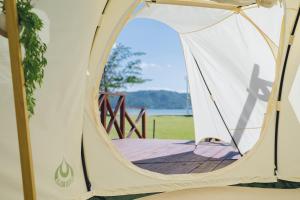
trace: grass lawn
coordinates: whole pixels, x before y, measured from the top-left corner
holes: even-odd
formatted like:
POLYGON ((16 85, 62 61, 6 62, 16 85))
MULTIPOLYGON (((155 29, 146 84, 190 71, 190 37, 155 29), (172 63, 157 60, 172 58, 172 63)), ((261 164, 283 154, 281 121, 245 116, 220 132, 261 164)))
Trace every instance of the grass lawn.
MULTIPOLYGON (((153 121, 155 120, 156 127, 155 130, 155 138, 160 139, 175 139, 194 140, 194 130, 193 117, 191 116, 147 116, 146 123, 146 131, 147 129, 146 136, 148 138, 153 138, 153 121)), ((114 139, 119 137, 118 136, 114 127, 110 134, 110 138, 114 139)), ((126 132, 128 133, 130 128, 130 124, 126 123, 126 132)), ((133 133, 131 138, 137 138, 136 134, 134 133, 133 133)), ((141 133, 141 123, 140 121, 138 126, 141 133)), ((135 120, 137 116, 133 116, 132 119, 135 120)))

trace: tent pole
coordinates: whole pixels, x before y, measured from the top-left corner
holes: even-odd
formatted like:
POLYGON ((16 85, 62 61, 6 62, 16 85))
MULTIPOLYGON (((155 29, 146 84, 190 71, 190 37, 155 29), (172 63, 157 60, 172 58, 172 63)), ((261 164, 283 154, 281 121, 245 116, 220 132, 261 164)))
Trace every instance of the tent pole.
POLYGON ((12 78, 14 95, 15 109, 18 135, 20 158, 22 175, 23 191, 25 200, 35 200, 36 198, 35 183, 34 179, 32 157, 31 152, 30 133, 29 135, 28 117, 26 101, 26 97, 24 85, 24 74, 22 65, 22 61, 21 50, 19 40, 19 32, 18 17, 16 5, 16 0, 5 0, 6 19, 6 23, 9 46, 10 57, 12 78))
POLYGON ((226 3, 219 3, 211 1, 207 1, 191 0, 145 0, 146 3, 153 4, 163 4, 176 5, 191 6, 207 8, 220 9, 235 11, 237 11, 239 10, 239 6, 234 5, 226 3))
POLYGON ((225 126, 225 127, 233 142, 241 157, 242 155, 243 157, 243 155, 240 150, 229 129, 227 123, 226 123, 224 118, 221 112, 214 99, 213 98, 212 92, 211 91, 208 86, 203 74, 197 61, 193 54, 192 55, 194 60, 196 64, 202 78, 205 84, 206 88, 209 93, 209 94, 211 97, 215 107, 221 119, 225 126))
MULTIPOLYGON (((278 91, 277 102, 281 102, 282 98, 282 94, 284 89, 285 77, 287 66, 289 61, 289 57, 292 46, 292 43, 290 43, 289 45, 288 43, 286 54, 284 60, 283 66, 282 67, 281 74, 278 91)), ((277 110, 276 113, 275 132, 274 154, 274 164, 275 166, 274 171, 274 175, 277 175, 278 171, 278 151, 279 135, 280 115, 280 110, 277 110)), ((290 36, 290 38, 294 38, 298 25, 300 18, 300 8, 298 8, 297 14, 295 20, 290 36)))

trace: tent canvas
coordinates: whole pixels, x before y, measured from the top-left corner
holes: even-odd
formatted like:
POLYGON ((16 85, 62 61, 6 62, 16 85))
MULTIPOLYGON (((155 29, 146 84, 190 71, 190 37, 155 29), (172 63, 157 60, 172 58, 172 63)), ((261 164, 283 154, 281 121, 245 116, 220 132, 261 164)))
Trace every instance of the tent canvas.
MULTIPOLYGON (((38 199, 85 199, 94 195, 107 196, 138 193, 163 192, 191 188, 224 186, 238 183, 257 182, 273 182, 278 178, 291 181, 300 181, 300 174, 298 168, 300 161, 300 157, 297 153, 300 140, 299 130, 300 124, 297 118, 293 101, 288 99, 300 61, 299 55, 300 49, 299 27, 295 21, 300 5, 300 0, 286 0, 282 2, 284 17, 281 28, 281 36, 279 41, 277 33, 267 27, 273 27, 271 23, 258 19, 254 19, 258 16, 253 10, 245 11, 252 20, 268 38, 268 46, 263 38, 258 34, 259 30, 240 16, 240 1, 223 1, 191 0, 156 0, 157 4, 164 3, 209 8, 213 10, 222 9, 221 15, 227 12, 235 12, 233 19, 238 21, 250 30, 243 34, 256 35, 261 44, 262 52, 265 48, 264 55, 257 55, 254 44, 245 42, 248 49, 255 56, 268 56, 268 61, 264 62, 265 57, 261 58, 263 66, 271 62, 269 58, 276 55, 276 62, 275 77, 272 91, 267 106, 267 111, 263 119, 259 120, 262 125, 260 137, 253 149, 237 162, 223 169, 205 174, 179 175, 163 175, 139 169, 123 158, 112 145, 100 123, 97 106, 99 79, 110 50, 119 32, 129 19, 140 1, 136 0, 93 0, 89 1, 77 0, 51 1, 41 0, 36 2, 36 8, 44 12, 49 18, 49 39, 47 56, 48 62, 43 87, 36 92, 37 101, 36 112, 30 122, 34 168, 35 173, 38 199), (80 153, 82 136, 84 145, 86 167, 92 187, 91 191, 87 193, 80 153), (57 170, 67 168, 72 169, 72 175, 66 180, 55 176, 57 170), (277 97, 280 89, 282 96, 279 103, 277 97), (274 175, 274 163, 277 167, 274 175), (278 45, 278 52, 276 46, 271 41, 278 45), (282 82, 282 73, 285 78, 282 82)), ((22 199, 22 188, 11 80, 10 67, 8 56, 7 39, 0 37, 0 92, 0 125, 1 129, 0 156, 3 161, 0 167, 0 183, 1 199, 22 199)), ((205 61, 201 60, 200 52, 202 47, 196 45, 198 40, 202 42, 195 34, 182 37, 184 51, 196 52, 193 56, 200 63, 212 62, 209 56, 205 61)), ((273 14, 267 15, 269 10, 259 7, 256 12, 262 12, 262 19, 273 18, 273 14)), ((196 70, 190 52, 187 61, 192 63, 190 70, 196 70)), ((273 73, 266 73, 264 79, 273 80, 273 73)), ((276 25, 280 23, 275 16, 276 25)), ((251 72, 251 63, 247 69, 251 72)), ((251 73, 247 73, 248 80, 251 73)), ((251 0, 251 4, 256 2, 251 0)))
POLYGON ((279 5, 270 9, 263 9, 256 6, 250 7, 237 11, 183 6, 165 5, 150 5, 142 10, 136 17, 158 20, 168 25, 177 31, 181 40, 184 52, 190 87, 195 129, 195 140, 196 144, 205 138, 211 137, 220 139, 226 142, 236 144, 241 153, 249 151, 254 145, 259 137, 268 100, 275 74, 275 64, 276 54, 269 45, 268 41, 278 48, 282 15, 282 10, 279 5), (265 32, 249 22, 249 17, 254 22, 259 21, 265 32), (274 23, 268 23, 271 19, 274 23))

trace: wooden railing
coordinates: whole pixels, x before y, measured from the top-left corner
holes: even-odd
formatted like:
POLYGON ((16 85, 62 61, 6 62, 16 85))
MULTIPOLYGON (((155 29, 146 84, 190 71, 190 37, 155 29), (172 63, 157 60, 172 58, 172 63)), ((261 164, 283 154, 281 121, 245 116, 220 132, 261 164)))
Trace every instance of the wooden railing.
POLYGON ((100 119, 103 126, 106 130, 109 135, 114 127, 120 139, 130 138, 134 132, 139 138, 146 138, 146 112, 145 108, 142 108, 135 121, 133 121, 126 110, 126 95, 122 93, 111 93, 101 92, 99 98, 98 102, 100 114, 100 119), (117 102, 114 108, 113 107, 109 97, 117 97, 117 102), (126 119, 129 125, 131 126, 128 133, 126 133, 126 119), (142 125, 141 128, 141 132, 138 128, 138 124, 141 120, 142 125))

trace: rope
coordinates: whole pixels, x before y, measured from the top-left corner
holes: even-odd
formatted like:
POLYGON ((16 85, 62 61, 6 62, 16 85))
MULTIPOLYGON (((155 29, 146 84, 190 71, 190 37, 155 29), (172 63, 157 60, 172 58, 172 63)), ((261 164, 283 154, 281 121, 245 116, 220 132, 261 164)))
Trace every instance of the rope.
MULTIPOLYGON (((218 106, 213 98, 212 99, 212 100, 217 111, 227 131, 233 142, 241 157, 243 156, 243 155, 240 150, 230 131, 228 126, 218 106)), ((203 80, 207 90, 209 92, 210 96, 213 96, 211 91, 205 79, 203 74, 197 61, 193 54, 192 53, 193 58, 203 80)))

